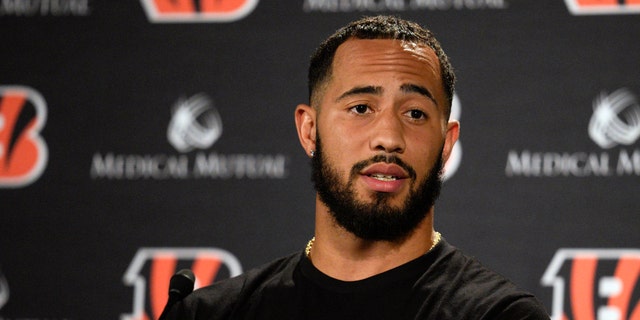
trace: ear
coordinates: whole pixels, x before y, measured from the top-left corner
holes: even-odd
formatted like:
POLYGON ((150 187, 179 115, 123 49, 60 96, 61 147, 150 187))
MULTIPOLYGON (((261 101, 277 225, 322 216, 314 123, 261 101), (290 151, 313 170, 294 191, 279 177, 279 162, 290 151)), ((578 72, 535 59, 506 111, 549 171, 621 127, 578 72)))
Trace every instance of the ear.
POLYGON ((295 120, 298 136, 301 144, 307 155, 311 156, 311 152, 316 150, 316 119, 317 113, 315 109, 308 105, 304 104, 300 104, 296 107, 295 114, 295 120))
POLYGON ((447 126, 443 151, 443 162, 447 163, 446 162, 451 154, 454 145, 458 139, 460 130, 460 125, 458 121, 452 120, 447 123, 447 126))

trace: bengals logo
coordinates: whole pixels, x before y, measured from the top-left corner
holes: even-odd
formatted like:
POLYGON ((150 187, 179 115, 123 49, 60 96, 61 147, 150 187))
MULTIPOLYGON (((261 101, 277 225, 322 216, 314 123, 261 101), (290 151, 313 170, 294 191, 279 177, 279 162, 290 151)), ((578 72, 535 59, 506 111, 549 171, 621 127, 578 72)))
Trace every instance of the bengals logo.
POLYGON ((257 5, 258 0, 141 0, 144 9, 149 20, 154 23, 189 22, 230 22, 242 19, 253 11, 257 5))
POLYGON ((44 170, 48 157, 48 151, 45 143, 40 134, 46 120, 46 103, 42 96, 36 91, 30 88, 21 86, 0 86, 0 187, 20 187, 28 185, 38 179, 44 170))
POLYGON ((640 0, 564 0, 570 12, 574 15, 584 15, 589 14, 594 15, 603 14, 601 15, 610 14, 634 14, 640 13, 640 0))
POLYGON ((542 285, 553 286, 552 315, 552 320, 635 320, 640 319, 640 287, 639 283, 640 269, 640 249, 560 249, 556 253, 544 274, 542 280, 542 285))
POLYGON ((123 281, 126 286, 134 286, 133 313, 122 317, 123 320, 143 320, 158 319, 168 299, 169 282, 171 277, 180 269, 187 268, 192 270, 196 278, 194 289, 209 285, 215 281, 236 276, 242 272, 241 265, 235 256, 224 250, 213 248, 143 248, 138 251, 124 275, 123 281))

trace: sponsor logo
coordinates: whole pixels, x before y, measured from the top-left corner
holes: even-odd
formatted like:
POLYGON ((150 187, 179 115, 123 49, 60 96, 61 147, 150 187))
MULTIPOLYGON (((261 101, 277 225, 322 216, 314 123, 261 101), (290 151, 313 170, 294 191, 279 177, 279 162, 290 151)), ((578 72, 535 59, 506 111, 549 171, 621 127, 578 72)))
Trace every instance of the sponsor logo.
POLYGON ((428 10, 433 11, 462 10, 505 9, 508 7, 506 0, 386 0, 382 1, 378 0, 304 0, 303 5, 303 11, 308 12, 356 12, 365 11, 382 12, 387 11, 391 12, 414 11, 428 10))
POLYGON ((140 0, 149 20, 154 23, 169 23, 186 22, 190 23, 203 22, 231 22, 239 20, 250 14, 258 4, 258 0, 157 0, 140 0))
MULTIPOLYGON (((462 146, 460 141, 457 141, 452 150, 452 152, 444 167, 444 171, 443 180, 447 180, 453 176, 459 167, 461 162, 462 156, 462 146)), ((455 94, 452 103, 450 118, 452 120, 460 120, 461 110, 461 105, 459 97, 455 94)))
POLYGON ((214 248, 140 248, 125 273, 123 280, 124 284, 134 288, 133 307, 133 313, 122 315, 121 320, 137 320, 158 319, 168 299, 169 282, 172 275, 181 269, 188 268, 192 270, 196 278, 194 289, 206 286, 218 280, 229 278, 239 275, 242 271, 241 265, 235 256, 225 250, 214 248))
POLYGON ((597 176, 601 177, 618 176, 640 176, 640 148, 625 147, 613 148, 620 145, 629 146, 636 144, 640 136, 640 105, 634 95, 627 89, 619 89, 610 94, 603 92, 593 100, 593 114, 588 125, 588 135, 599 147, 607 151, 549 152, 538 152, 527 150, 519 151, 509 150, 505 172, 508 177, 522 176, 527 177, 582 177, 597 176))
POLYGON ((40 133, 46 121, 47 112, 46 103, 41 94, 31 88, 22 86, 0 86, 0 187, 14 188, 27 186, 37 180, 44 171, 48 158, 48 149, 40 133))
POLYGON ((112 152, 94 154, 91 166, 90 173, 92 179, 134 180, 143 179, 163 180, 174 179, 284 179, 287 175, 287 157, 283 154, 225 154, 214 152, 206 152, 222 135, 222 121, 220 115, 213 105, 212 100, 206 95, 201 93, 189 98, 180 98, 174 105, 171 119, 167 129, 167 141, 181 154, 120 154, 112 152), (201 149, 194 152, 189 152, 197 149, 201 149))
POLYGON ((37 16, 51 16, 55 17, 66 16, 87 16, 90 14, 91 10, 89 6, 89 0, 2 0, 0 3, 0 16, 34 17, 37 16))
POLYGON ((597 15, 620 14, 636 14, 640 13, 640 0, 564 0, 571 14, 576 15, 597 15))
POLYGON ((202 94, 198 94, 188 99, 182 98, 175 104, 173 111, 173 115, 168 127, 167 136, 170 143, 178 152, 188 152, 195 148, 200 149, 206 149, 212 146, 222 134, 222 122, 219 114, 208 97, 202 94))
POLYGON ((638 294, 640 287, 639 283, 640 271, 640 249, 561 249, 556 252, 541 280, 542 285, 553 287, 552 314, 552 320, 590 319, 601 320, 631 320, 640 318, 640 298, 638 294))
POLYGON ((589 134, 593 141, 598 144, 601 148, 609 149, 620 144, 626 145, 630 145, 636 142, 640 136, 640 105, 637 99, 629 90, 622 88, 610 94, 604 92, 594 100, 593 106, 594 112, 589 124, 589 134))
POLYGON ((9 298, 9 288, 8 283, 4 275, 1 271, 0 274, 0 310, 2 309, 4 305, 8 302, 9 298))

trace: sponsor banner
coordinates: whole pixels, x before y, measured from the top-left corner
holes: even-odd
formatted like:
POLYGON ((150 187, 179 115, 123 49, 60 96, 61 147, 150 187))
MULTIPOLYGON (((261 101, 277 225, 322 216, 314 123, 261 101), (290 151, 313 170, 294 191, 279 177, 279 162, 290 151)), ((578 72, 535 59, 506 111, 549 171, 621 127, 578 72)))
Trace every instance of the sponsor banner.
POLYGON ((390 14, 432 24, 439 30, 460 73, 459 96, 454 97, 451 118, 462 121, 461 136, 445 166, 443 178, 449 183, 476 186, 484 176, 490 179, 462 202, 453 192, 441 196, 442 223, 459 245, 494 262, 521 286, 531 289, 557 319, 640 319, 638 303, 640 288, 630 275, 637 262, 614 249, 578 252, 583 249, 564 249, 545 275, 535 264, 515 263, 476 243, 477 228, 513 214, 486 237, 491 243, 509 237, 516 261, 542 261, 545 268, 561 245, 582 234, 584 243, 638 247, 639 207, 636 202, 640 169, 640 89, 637 58, 640 20, 635 19, 640 0, 570 0, 547 2, 531 0, 329 0, 270 1, 224 0, 0 0, 0 16, 6 45, 0 95, 0 226, 3 235, 0 280, 0 319, 154 319, 166 302, 167 286, 173 272, 185 268, 195 270, 199 287, 239 272, 239 265, 219 257, 200 260, 192 251, 216 248, 172 248, 208 243, 210 233, 225 235, 229 243, 244 243, 243 236, 263 241, 258 250, 247 245, 232 252, 242 258, 242 266, 262 264, 261 257, 278 256, 288 247, 277 236, 285 228, 290 239, 306 239, 313 228, 308 221, 313 214, 313 186, 306 175, 308 164, 293 142, 290 108, 306 97, 307 55, 336 27, 364 15, 390 14), (189 207, 189 220, 207 225, 208 233, 191 233, 187 243, 160 243, 168 248, 144 248, 146 241, 181 226, 182 216, 170 214, 189 207), (555 225, 554 239, 532 254, 516 250, 530 239, 516 231, 534 217, 538 228, 555 225), (510 108, 481 112, 502 102, 556 103, 509 117, 510 108), (487 155, 483 144, 472 144, 474 131, 482 135, 494 116, 504 121, 487 132, 497 154, 487 155), (61 288, 61 278, 43 276, 43 270, 62 271, 74 284, 61 288), (527 197, 504 197, 498 202, 484 201, 507 190, 526 192, 527 197), (458 223, 471 208, 477 216, 486 216, 483 223, 458 223), (72 275, 77 266, 104 266, 87 270, 89 276, 72 275), (93 254, 114 240, 122 243, 105 254, 93 254), (563 79, 579 79, 557 91, 559 69, 563 79), (553 199, 553 214, 540 212, 550 207, 539 199, 553 199), (489 165, 491 169, 469 175, 466 170, 489 165), (580 226, 556 223, 579 218, 580 226), (153 214, 163 219, 140 225, 153 214), (118 299, 104 299, 104 292, 118 294, 118 299), (469 104, 476 99, 478 108, 472 113, 469 104), (242 101, 243 105, 227 105, 225 101, 242 101), (73 303, 81 291, 83 304, 73 303), (60 288, 53 294, 42 288, 60 288))
POLYGON ((218 280, 234 277, 242 273, 241 264, 235 256, 229 252, 218 248, 140 248, 125 273, 123 280, 124 284, 134 288, 133 313, 122 315, 121 320, 141 320, 158 319, 167 302, 170 278, 179 270, 186 268, 192 270, 196 278, 194 290, 209 285, 218 280))
POLYGON ((570 12, 574 15, 599 15, 622 14, 640 14, 640 0, 564 0, 570 12))
POLYGON ((41 131, 46 122, 47 112, 46 102, 40 93, 31 88, 23 86, 0 86, 0 188, 14 188, 28 186, 37 180, 45 169, 48 159, 48 150, 45 142, 41 135, 41 131))
POLYGON ((376 0, 304 0, 303 5, 303 11, 308 12, 359 12, 364 11, 381 12, 392 12, 415 11, 429 10, 433 11, 437 10, 441 11, 452 10, 471 10, 494 9, 505 9, 508 7, 507 0, 388 0, 384 1, 376 0))
POLYGON ((629 320, 640 319, 640 249, 560 249, 555 254, 541 280, 542 284, 553 288, 552 312, 552 320, 592 319, 603 320, 629 320))
POLYGON ((640 138, 640 104, 634 94, 627 89, 622 88, 611 93, 603 92, 594 99, 593 106, 593 114, 588 125, 588 135, 602 150, 596 151, 592 150, 575 152, 559 151, 553 151, 509 150, 505 171, 506 177, 585 177, 640 176, 640 148, 635 146, 640 138))
POLYGON ((239 20, 244 18, 252 12, 258 4, 258 0, 156 0, 141 0, 145 12, 150 22, 155 23, 194 23, 231 22, 239 20))
POLYGON ((189 98, 181 98, 173 105, 172 116, 167 129, 167 140, 180 154, 159 153, 155 154, 119 154, 115 152, 95 153, 92 160, 90 174, 92 179, 128 180, 147 179, 157 180, 214 179, 283 179, 287 177, 288 156, 281 154, 223 154, 215 152, 205 152, 222 136, 223 126, 221 118, 211 98, 201 92, 189 98))

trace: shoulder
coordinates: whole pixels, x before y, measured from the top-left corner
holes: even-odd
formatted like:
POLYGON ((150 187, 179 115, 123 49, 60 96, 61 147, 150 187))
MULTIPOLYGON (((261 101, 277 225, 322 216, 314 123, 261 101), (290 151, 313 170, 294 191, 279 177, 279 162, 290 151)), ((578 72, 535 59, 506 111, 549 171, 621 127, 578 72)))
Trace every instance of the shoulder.
POLYGON ((545 308, 540 301, 531 295, 522 295, 514 299, 506 300, 503 306, 495 309, 495 314, 490 314, 486 319, 505 320, 549 320, 550 318, 545 308))
POLYGON ((449 308, 477 315, 484 319, 550 319, 544 307, 534 295, 520 288, 507 278, 486 267, 477 260, 445 242, 440 249, 438 256, 429 271, 425 274, 429 279, 424 282, 427 287, 431 286, 447 297, 449 308))
POLYGON ((196 290, 186 297, 172 308, 170 315, 167 319, 224 319, 233 317, 236 309, 250 302, 254 293, 259 292, 269 286, 291 281, 291 275, 301 256, 300 252, 273 261, 261 266, 247 271, 239 276, 215 282, 211 285, 196 290))

